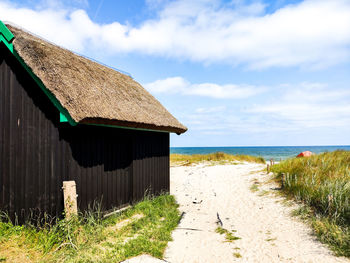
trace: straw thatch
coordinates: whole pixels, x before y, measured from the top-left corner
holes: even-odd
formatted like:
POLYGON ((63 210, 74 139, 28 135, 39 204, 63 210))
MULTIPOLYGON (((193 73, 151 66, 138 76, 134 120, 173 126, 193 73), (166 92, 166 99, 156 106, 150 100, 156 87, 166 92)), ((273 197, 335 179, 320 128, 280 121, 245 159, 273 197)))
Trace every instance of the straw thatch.
POLYGON ((175 118, 149 93, 138 83, 128 76, 110 68, 102 65, 48 42, 12 25, 7 25, 8 29, 13 33, 15 37, 13 44, 15 50, 25 63, 42 82, 45 86, 57 99, 63 107, 67 110, 74 121, 78 123, 88 123, 113 125, 127 127, 148 129, 179 133, 185 132, 188 129, 184 126, 175 118))

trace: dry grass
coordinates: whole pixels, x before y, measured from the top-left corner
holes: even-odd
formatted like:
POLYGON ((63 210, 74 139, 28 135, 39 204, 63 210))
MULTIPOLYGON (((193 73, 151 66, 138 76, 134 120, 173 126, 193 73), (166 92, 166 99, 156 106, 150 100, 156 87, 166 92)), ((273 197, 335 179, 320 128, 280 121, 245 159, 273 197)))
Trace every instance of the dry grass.
POLYGON ((36 249, 31 247, 27 245, 23 237, 22 236, 22 240, 20 239, 8 240, 7 242, 1 243, 0 244, 0 262, 5 262, 20 263, 27 262, 25 263, 37 262, 37 259, 41 257, 42 253, 36 249))
POLYGON ((262 157, 258 157, 246 155, 234 155, 228 154, 221 152, 215 152, 217 153, 205 154, 195 154, 191 155, 179 154, 171 154, 170 157, 170 161, 172 165, 190 165, 204 162, 208 162, 216 164, 238 164, 238 162, 246 162, 265 163, 265 159, 262 157))
POLYGON ((350 151, 336 151, 312 156, 305 158, 295 158, 284 161, 272 167, 272 171, 276 174, 276 179, 281 181, 281 174, 285 173, 285 186, 283 190, 285 194, 299 201, 303 202, 307 208, 297 212, 305 218, 308 218, 320 240, 330 245, 333 250, 339 255, 350 257, 350 151), (310 216, 305 216, 306 211, 310 216))

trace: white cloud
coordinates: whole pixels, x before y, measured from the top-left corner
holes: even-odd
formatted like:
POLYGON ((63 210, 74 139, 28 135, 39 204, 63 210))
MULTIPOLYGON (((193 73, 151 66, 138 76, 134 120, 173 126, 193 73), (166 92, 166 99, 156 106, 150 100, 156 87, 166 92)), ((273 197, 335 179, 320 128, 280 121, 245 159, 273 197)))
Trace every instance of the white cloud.
POLYGON ((287 85, 284 94, 275 101, 270 101, 266 104, 257 105, 245 111, 249 113, 259 114, 265 116, 270 116, 270 118, 279 121, 284 125, 290 127, 296 127, 300 129, 304 128, 341 127, 349 127, 350 119, 350 90, 346 89, 332 89, 325 84, 313 83, 302 83, 299 85, 287 85))
POLYGON ((143 86, 148 90, 153 93, 180 93, 186 91, 186 90, 191 84, 183 78, 181 77, 171 77, 165 79, 157 80, 151 83, 144 84, 143 86))
POLYGON ((208 83, 192 84, 188 81, 181 77, 172 77, 164 79, 155 81, 151 83, 144 84, 143 86, 152 93, 163 93, 174 94, 191 95, 207 97, 215 98, 220 99, 241 99, 251 97, 263 92, 266 90, 265 88, 248 85, 243 85, 229 84, 221 85, 213 83, 208 83))
POLYGON ((208 63, 217 62, 223 62, 236 65, 242 64, 252 68, 286 67, 290 66, 319 68, 349 61, 350 55, 350 2, 346 0, 307 0, 298 4, 285 6, 270 14, 265 14, 265 5, 260 2, 245 4, 240 1, 233 1, 233 5, 223 4, 220 0, 212 1, 205 0, 193 1, 169 1, 149 0, 149 4, 162 3, 156 19, 147 20, 137 27, 127 24, 116 22, 109 24, 100 24, 93 22, 84 10, 72 10, 65 8, 32 9, 19 7, 9 2, 0 1, 0 15, 1 19, 13 22, 62 46, 81 52, 88 48, 103 50, 112 53, 126 53, 130 52, 184 59, 208 63))

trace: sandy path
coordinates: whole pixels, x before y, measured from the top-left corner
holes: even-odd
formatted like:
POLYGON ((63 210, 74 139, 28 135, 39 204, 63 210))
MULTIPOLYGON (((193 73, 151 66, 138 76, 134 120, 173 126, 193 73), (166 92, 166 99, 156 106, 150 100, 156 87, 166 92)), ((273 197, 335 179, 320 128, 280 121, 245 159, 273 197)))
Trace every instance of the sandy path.
POLYGON ((171 167, 171 194, 175 195, 180 205, 180 211, 185 212, 184 216, 179 226, 173 233, 174 241, 170 242, 165 254, 165 260, 173 263, 178 262, 316 262, 350 262, 346 259, 335 257, 325 246, 315 240, 311 233, 310 229, 296 218, 290 216, 291 208, 278 202, 279 198, 269 195, 260 196, 258 192, 252 192, 250 188, 255 178, 261 181, 266 180, 267 176, 260 172, 265 166, 256 164, 244 164, 240 165, 177 167, 171 167), (229 230, 236 230, 235 236, 242 238, 231 243, 225 242, 224 236, 215 232, 217 225, 217 212, 223 223, 223 227, 229 230), (233 253, 238 253, 243 257, 237 258, 233 253))

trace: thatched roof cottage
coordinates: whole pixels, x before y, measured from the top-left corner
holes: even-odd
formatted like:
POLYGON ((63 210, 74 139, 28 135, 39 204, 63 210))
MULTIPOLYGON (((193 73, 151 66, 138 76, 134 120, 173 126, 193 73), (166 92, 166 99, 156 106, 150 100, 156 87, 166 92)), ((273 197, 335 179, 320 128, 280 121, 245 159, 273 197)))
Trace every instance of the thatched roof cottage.
POLYGON ((123 206, 143 197, 146 191, 153 194, 169 190, 169 132, 180 134, 188 130, 174 117, 149 93, 138 83, 129 76, 55 45, 20 28, 0 21, 0 98, 1 102, 0 121, 1 128, 0 139, 0 209, 8 211, 12 218, 16 214, 21 220, 29 215, 47 213, 56 216, 62 215, 63 207, 62 181, 75 180, 78 197, 78 206, 82 211, 95 201, 101 202, 105 210, 123 206))

